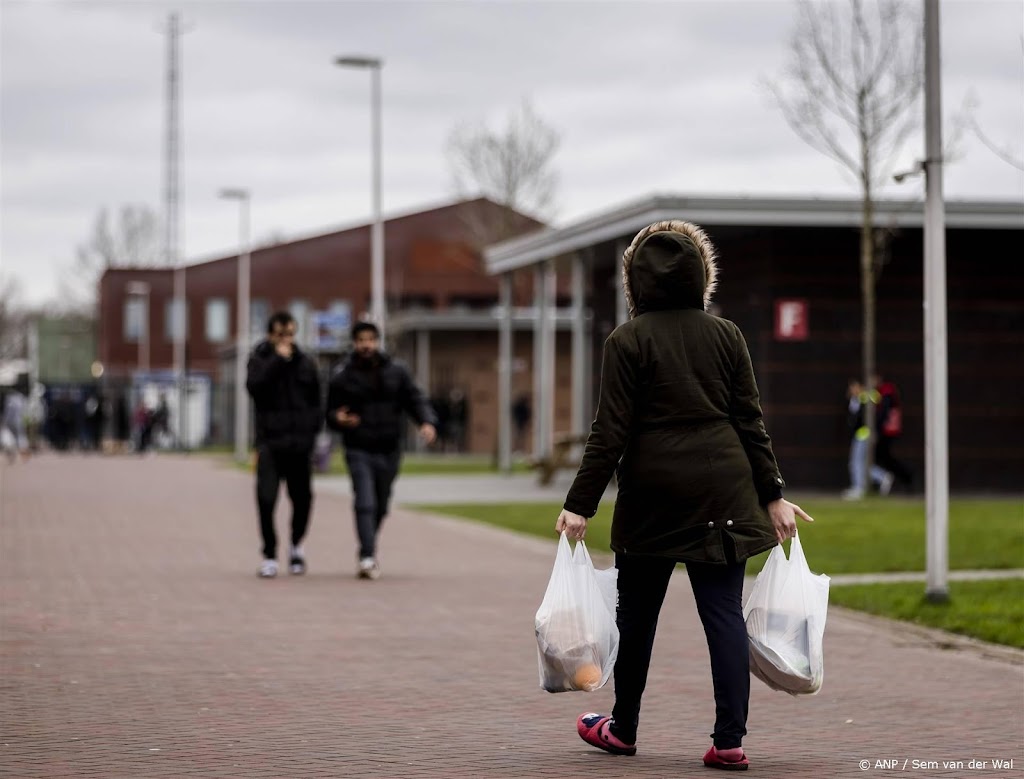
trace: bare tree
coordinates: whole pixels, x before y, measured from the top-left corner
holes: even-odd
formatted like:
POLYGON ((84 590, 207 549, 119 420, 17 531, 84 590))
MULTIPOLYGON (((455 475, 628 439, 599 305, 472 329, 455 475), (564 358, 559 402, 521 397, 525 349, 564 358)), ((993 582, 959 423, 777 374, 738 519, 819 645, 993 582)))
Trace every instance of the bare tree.
MULTIPOLYGON (((798 21, 790 41, 790 60, 784 83, 769 84, 788 124, 807 144, 837 161, 855 177, 860 187, 862 203, 860 270, 862 301, 862 370, 866 387, 876 371, 875 285, 880 268, 876 262, 874 226, 874 191, 891 173, 898 152, 920 121, 919 99, 923 83, 923 24, 920 13, 898 0, 816 3, 800 0, 798 21)), ((874 408, 869 402, 866 409, 866 425, 874 427, 874 408)))
POLYGON ((61 282, 61 297, 66 308, 73 310, 88 310, 95 304, 98 281, 106 269, 116 267, 160 267, 167 263, 162 249, 160 234, 160 220, 154 211, 145 205, 125 205, 120 209, 113 227, 106 207, 101 209, 94 222, 92 233, 88 240, 78 246, 66 279, 61 282))
POLYGON ((1020 171, 1024 171, 1024 159, 1016 155, 1009 145, 1001 146, 992 140, 982 129, 976 118, 975 114, 980 102, 973 90, 965 99, 965 107, 962 111, 963 115, 960 121, 988 150, 1003 162, 1020 171))
POLYGON ((503 130, 494 130, 483 123, 457 125, 447 139, 446 152, 455 188, 461 196, 483 196, 505 208, 479 212, 472 232, 481 244, 504 240, 522 231, 524 224, 511 211, 540 218, 549 217, 554 204, 558 178, 552 166, 560 141, 558 132, 535 113, 528 101, 524 101, 517 111, 511 113, 503 130))
POLYGON ((28 314, 21 302, 21 287, 16 278, 0 276, 0 360, 8 360, 26 356, 26 331, 28 314))

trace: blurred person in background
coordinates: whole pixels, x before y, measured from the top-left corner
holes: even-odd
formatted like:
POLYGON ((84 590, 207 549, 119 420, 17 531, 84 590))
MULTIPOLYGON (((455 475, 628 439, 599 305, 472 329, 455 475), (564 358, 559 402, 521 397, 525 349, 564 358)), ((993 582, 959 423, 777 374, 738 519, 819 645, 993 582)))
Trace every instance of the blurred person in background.
POLYGON ((163 392, 159 397, 158 403, 153 415, 153 426, 154 436, 157 442, 158 447, 162 449, 170 448, 172 441, 170 430, 170 411, 166 396, 163 392))
POLYGON ((532 416, 530 400, 529 396, 521 393, 512 405, 512 417, 516 433, 514 450, 518 453, 522 453, 526 451, 527 433, 532 416))
POLYGON ((118 395, 116 402, 114 403, 113 420, 114 437, 116 441, 116 450, 122 453, 126 451, 132 438, 132 423, 129 400, 123 393, 118 395))
POLYGON ((257 501, 263 547, 263 560, 258 573, 261 578, 272 578, 278 575, 277 540, 274 524, 274 513, 281 481, 285 481, 292 506, 289 559, 289 573, 302 576, 307 570, 306 557, 302 544, 308 530, 313 498, 312 487, 312 461, 314 444, 322 426, 320 384, 317 366, 295 343, 297 323, 290 313, 280 310, 270 317, 267 328, 267 338, 256 346, 250 354, 247 369, 247 389, 253 401, 255 417, 255 444, 257 451, 257 501))
POLYGON ((30 394, 25 414, 26 430, 30 452, 35 453, 39 451, 47 414, 44 394, 45 390, 42 385, 38 384, 30 394))
POLYGON ((102 399, 94 393, 90 393, 86 398, 83 405, 84 413, 81 435, 81 441, 82 449, 86 451, 94 451, 99 449, 101 444, 104 413, 102 399))
POLYGON ((388 512, 392 489, 401 461, 401 440, 407 414, 418 424, 420 438, 429 446, 437 439, 436 416, 422 389, 416 385, 406 367, 380 350, 380 331, 372 323, 358 322, 352 328, 353 351, 348 360, 329 382, 326 423, 342 434, 346 462, 353 486, 356 527, 359 544, 357 577, 372 580, 380 577, 377 545, 380 529, 388 512))
POLYGON ((153 417, 152 412, 148 407, 143 399, 140 398, 133 413, 133 424, 135 448, 136 452, 140 454, 144 454, 150 449, 153 429, 152 424, 153 417))
POLYGON ((19 459, 26 460, 29 455, 29 445, 26 430, 26 417, 28 406, 28 400, 26 396, 28 392, 27 382, 20 380, 7 394, 4 400, 2 422, 4 445, 9 460, 13 462, 19 459))
MULTIPOLYGON (((867 485, 867 454, 872 432, 865 424, 865 404, 872 402, 871 395, 864 391, 862 383, 856 379, 851 379, 848 384, 847 403, 847 431, 850 437, 850 445, 848 466, 851 485, 842 493, 843 500, 860 500, 865 496, 867 485)), ((894 476, 877 464, 871 466, 871 478, 881 494, 888 494, 892 486, 894 476)))
POLYGON ((614 668, 615 704, 610 716, 587 712, 577 719, 577 732, 588 744, 615 754, 635 755, 641 700, 646 684, 659 614, 675 565, 684 561, 709 647, 716 716, 711 745, 702 759, 707 767, 743 771, 750 765, 743 749, 750 693, 749 646, 741 604, 746 560, 796 535, 796 517, 811 518, 783 497, 783 482, 763 420, 758 391, 745 339, 736 324, 706 313, 716 281, 715 249, 702 229, 684 221, 663 221, 641 229, 623 255, 623 281, 630 320, 613 331, 605 343, 598 407, 579 470, 556 523, 556 531, 581 540, 614 471, 618 473, 618 492, 610 536, 617 570, 619 649, 614 668))
POLYGON ((878 408, 876 412, 876 425, 875 464, 888 473, 888 479, 881 484, 880 489, 881 494, 888 494, 893 484, 894 479, 909 490, 913 483, 913 475, 911 469, 895 457, 892 450, 895 443, 903 433, 903 404, 898 387, 878 373, 873 379, 874 386, 878 399, 878 408))
POLYGON ((448 401, 449 418, 445 450, 461 454, 465 449, 466 430, 468 421, 468 403, 465 393, 460 388, 453 388, 449 394, 448 401))

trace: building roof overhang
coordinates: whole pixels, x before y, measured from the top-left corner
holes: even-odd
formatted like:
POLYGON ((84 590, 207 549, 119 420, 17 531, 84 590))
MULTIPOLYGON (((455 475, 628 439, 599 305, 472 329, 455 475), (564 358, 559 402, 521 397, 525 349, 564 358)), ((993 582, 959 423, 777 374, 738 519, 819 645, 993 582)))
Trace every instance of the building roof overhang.
MULTIPOLYGON (((615 239, 630 238, 649 223, 670 219, 684 219, 700 225, 715 225, 805 227, 859 227, 861 223, 861 201, 857 199, 752 197, 691 197, 667 194, 655 194, 581 219, 564 226, 547 228, 487 247, 484 252, 487 272, 492 275, 508 272, 615 239)), ((1024 203, 1011 201, 945 201, 946 228, 1024 229, 1024 203)), ((905 200, 879 200, 874 203, 874 223, 880 227, 922 227, 924 202, 905 200)))
MULTIPOLYGON (((479 311, 449 311, 411 310, 395 314, 389 318, 389 329, 405 333, 424 331, 440 332, 471 331, 497 331, 501 323, 502 307, 496 306, 489 310, 479 311)), ((536 308, 513 308, 512 315, 512 325, 515 330, 525 330, 533 328, 536 320, 536 308)), ((555 328, 559 330, 570 330, 573 321, 574 310, 570 308, 557 308, 552 311, 555 328)))

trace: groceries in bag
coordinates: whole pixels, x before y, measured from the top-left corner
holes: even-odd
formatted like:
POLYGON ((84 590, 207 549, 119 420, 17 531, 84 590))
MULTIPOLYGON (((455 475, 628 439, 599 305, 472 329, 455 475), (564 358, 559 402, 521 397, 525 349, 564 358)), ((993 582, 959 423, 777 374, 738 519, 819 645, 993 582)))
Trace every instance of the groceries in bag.
POLYGON ((538 646, 540 686, 549 692, 592 691, 601 688, 610 678, 618 649, 619 635, 615 620, 615 584, 617 572, 614 568, 600 571, 596 570, 583 542, 578 542, 574 553, 564 532, 560 538, 554 566, 544 598, 535 618, 535 630, 538 646))
POLYGON ((821 688, 824 673, 823 638, 828 604, 829 576, 811 573, 797 535, 793 537, 788 561, 781 545, 774 548, 754 584, 744 609, 749 645, 751 673, 773 689, 796 695, 817 693, 821 688))

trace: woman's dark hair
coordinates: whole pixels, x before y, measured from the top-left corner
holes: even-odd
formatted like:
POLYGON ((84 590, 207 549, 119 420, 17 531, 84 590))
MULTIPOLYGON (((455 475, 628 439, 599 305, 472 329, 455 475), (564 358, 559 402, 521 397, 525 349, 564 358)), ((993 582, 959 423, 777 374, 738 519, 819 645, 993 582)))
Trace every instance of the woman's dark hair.
POLYGON ((380 337, 380 332, 378 327, 372 323, 364 321, 359 321, 352 326, 351 335, 352 340, 355 341, 362 332, 372 332, 374 336, 379 339, 380 337))
POLYGON ((295 322, 294 318, 288 311, 278 311, 271 315, 268 321, 267 328, 267 333, 272 335, 276 324, 284 328, 295 322))

